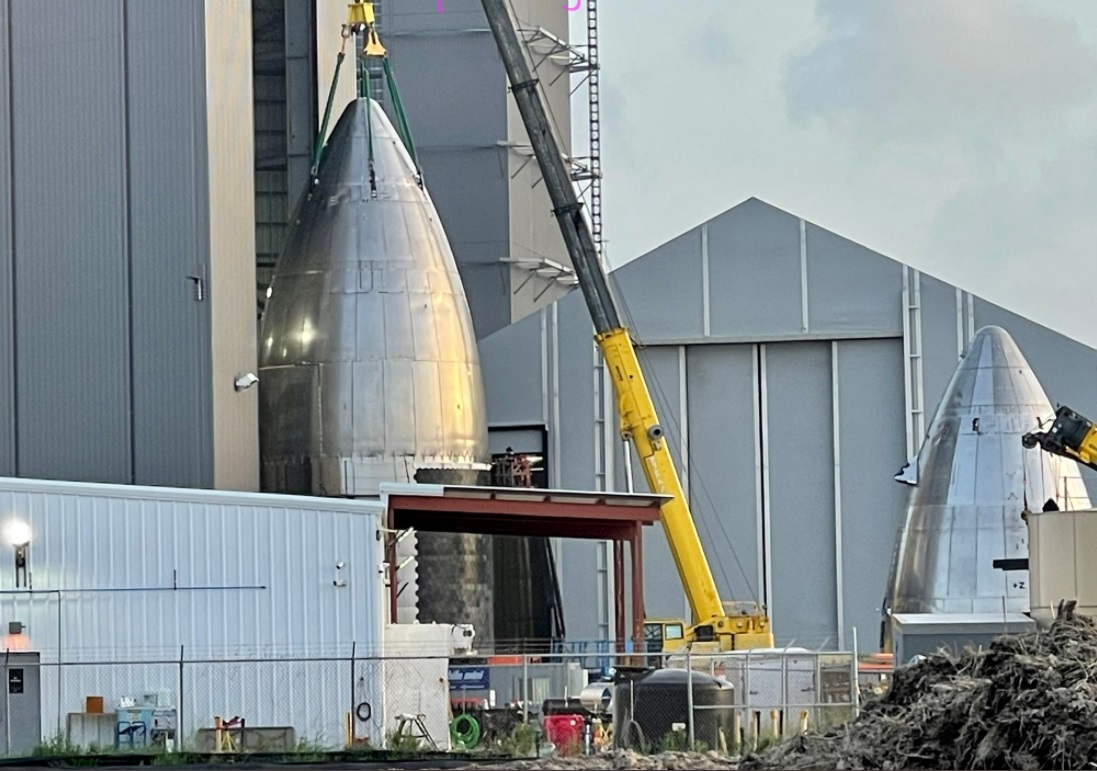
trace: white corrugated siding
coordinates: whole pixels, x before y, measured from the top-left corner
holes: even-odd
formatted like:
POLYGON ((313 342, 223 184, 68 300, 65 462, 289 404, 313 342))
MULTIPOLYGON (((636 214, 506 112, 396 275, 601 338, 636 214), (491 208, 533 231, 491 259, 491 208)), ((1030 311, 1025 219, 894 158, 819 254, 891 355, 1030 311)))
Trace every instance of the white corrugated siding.
MULTIPOLYGON (((380 508, 377 502, 0 479, 0 536, 13 519, 30 525, 29 567, 33 591, 14 588, 13 560, 0 568, 0 622, 24 622, 30 649, 43 653, 43 731, 47 735, 64 726, 66 713, 82 711, 85 695, 104 695, 110 710, 119 698, 167 688, 182 707, 183 739, 212 724, 213 716, 244 716, 250 725, 293 725, 300 737, 342 743, 344 714, 362 699, 379 703, 368 683, 352 683, 351 658, 380 654, 383 607, 382 544, 377 538, 380 508)), ((12 554, 6 537, 0 539, 0 553, 12 554)))

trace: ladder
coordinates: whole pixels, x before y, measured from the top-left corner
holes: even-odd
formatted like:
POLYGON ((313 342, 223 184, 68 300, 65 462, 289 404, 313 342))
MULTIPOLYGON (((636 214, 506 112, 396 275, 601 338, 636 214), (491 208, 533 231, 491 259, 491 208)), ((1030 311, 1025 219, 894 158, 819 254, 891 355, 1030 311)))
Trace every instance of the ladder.
POLYGON ((603 228, 602 217, 602 177, 600 147, 600 104, 598 34, 597 0, 587 0, 587 54, 589 70, 588 91, 589 148, 591 183, 589 203, 592 237, 603 267, 606 268, 602 237, 603 228))

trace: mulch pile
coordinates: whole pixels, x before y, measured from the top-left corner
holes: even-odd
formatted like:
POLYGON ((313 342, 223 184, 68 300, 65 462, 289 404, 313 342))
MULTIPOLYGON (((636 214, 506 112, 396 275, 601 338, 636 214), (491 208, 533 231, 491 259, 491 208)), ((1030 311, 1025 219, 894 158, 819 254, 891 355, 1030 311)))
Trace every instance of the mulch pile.
POLYGON ((743 759, 739 769, 1077 769, 1097 767, 1097 626, 1089 617, 1060 617, 1048 630, 999 638, 981 651, 970 650, 957 657, 941 653, 896 670, 889 692, 880 699, 867 703, 855 721, 821 735, 806 735, 743 759))

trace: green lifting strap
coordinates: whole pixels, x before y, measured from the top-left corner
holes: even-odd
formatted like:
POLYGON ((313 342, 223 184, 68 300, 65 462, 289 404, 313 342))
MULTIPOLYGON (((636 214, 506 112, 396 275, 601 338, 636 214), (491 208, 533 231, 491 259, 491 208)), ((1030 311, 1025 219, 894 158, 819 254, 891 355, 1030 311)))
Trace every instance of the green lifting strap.
POLYGON ((313 160, 310 172, 312 178, 315 179, 320 161, 330 119, 334 98, 337 88, 341 64, 345 58, 345 53, 341 50, 338 54, 332 82, 329 92, 320 131, 316 139, 313 156, 313 160))
POLYGON ((389 60, 386 56, 383 60, 384 72, 397 123, 398 130, 415 166, 417 174, 420 180, 420 187, 422 176, 409 126, 389 60))

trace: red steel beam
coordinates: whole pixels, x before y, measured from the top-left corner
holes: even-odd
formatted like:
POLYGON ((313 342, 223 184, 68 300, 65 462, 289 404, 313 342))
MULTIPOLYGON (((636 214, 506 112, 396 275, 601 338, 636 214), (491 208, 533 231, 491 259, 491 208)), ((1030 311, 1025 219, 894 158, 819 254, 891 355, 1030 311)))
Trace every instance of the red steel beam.
POLYGON ((497 515, 526 518, 549 517, 561 519, 597 519, 630 523, 639 522, 649 525, 659 522, 660 512, 658 507, 615 506, 604 504, 579 504, 545 501, 530 501, 400 495, 389 497, 389 507, 398 510, 430 511, 454 513, 475 513, 479 515, 497 515))

